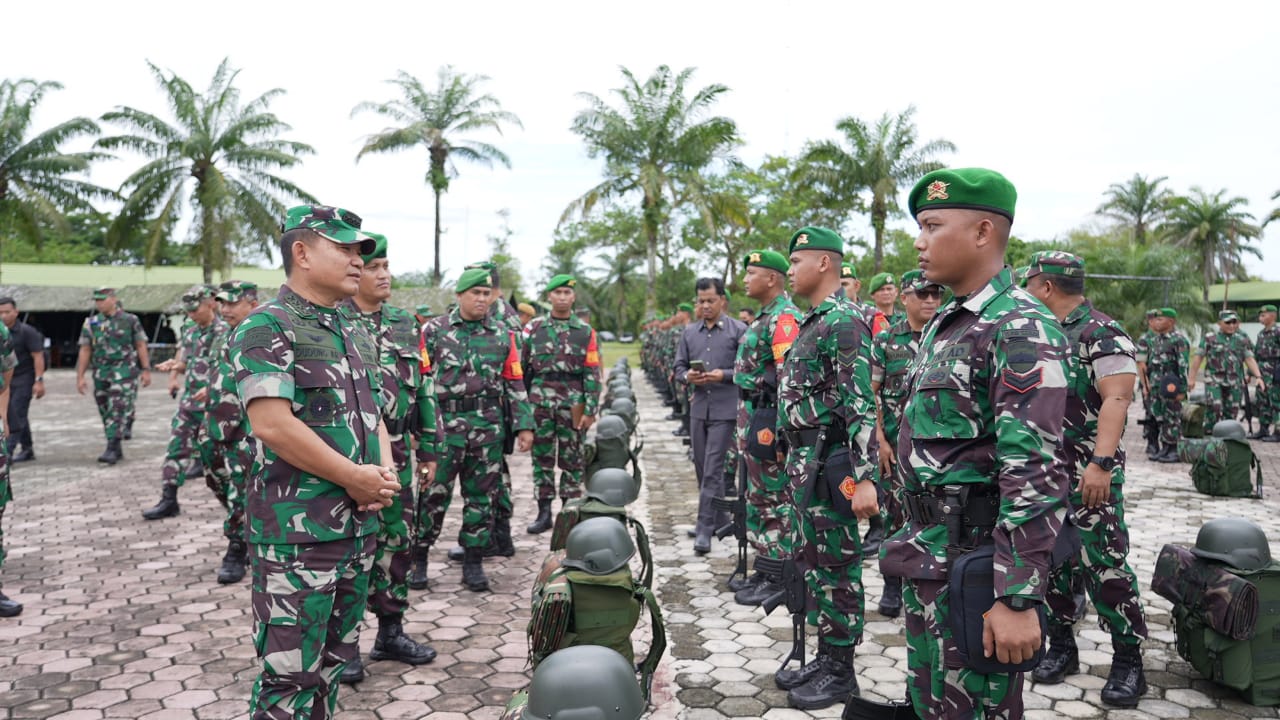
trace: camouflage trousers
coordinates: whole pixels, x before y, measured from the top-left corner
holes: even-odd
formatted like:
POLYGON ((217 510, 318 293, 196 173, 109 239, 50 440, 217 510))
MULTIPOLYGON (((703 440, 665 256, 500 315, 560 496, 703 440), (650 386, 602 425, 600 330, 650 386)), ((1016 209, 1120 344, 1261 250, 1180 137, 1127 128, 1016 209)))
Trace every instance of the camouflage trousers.
POLYGON ((328 542, 297 545, 251 545, 252 585, 252 608, 255 622, 254 643, 263 667, 253 687, 250 709, 253 720, 327 719, 335 714, 339 676, 346 665, 358 657, 358 630, 366 604, 375 540, 373 534, 328 542))
POLYGON ((1261 423, 1273 425, 1280 421, 1280 389, 1274 387, 1272 382, 1277 364, 1280 364, 1279 360, 1259 360, 1258 364, 1265 383, 1265 390, 1257 393, 1255 413, 1261 423))
POLYGON ((1210 435, 1213 426, 1221 420, 1238 419, 1245 403, 1244 395, 1246 388, 1240 385, 1227 385, 1206 382, 1204 387, 1205 391, 1205 406, 1204 427, 1206 436, 1210 435))
POLYGON ((198 445, 204 432, 205 405, 193 401, 189 395, 185 394, 180 396, 178 408, 171 423, 171 434, 162 466, 163 485, 182 487, 187 476, 196 474, 201 471, 199 460, 198 445))
POLYGON ((200 445, 200 458, 205 469, 206 483, 226 512, 223 525, 224 536, 229 540, 245 541, 247 537, 245 529, 246 478, 252 467, 255 451, 252 436, 238 443, 227 443, 209 440, 206 434, 200 445))
POLYGON ((790 508, 794 501, 784 463, 773 461, 761 461, 748 453, 749 409, 740 402, 737 429, 737 444, 739 452, 745 463, 746 476, 745 487, 738 490, 745 493, 746 507, 745 523, 749 541, 757 556, 778 559, 792 557, 795 551, 793 517, 790 508))
POLYGON ((532 450, 535 497, 539 500, 550 500, 559 497, 562 501, 582 496, 584 462, 582 445, 584 433, 574 428, 571 405, 534 405, 534 436, 532 450), (555 478, 557 465, 561 471, 558 493, 555 478))
POLYGON ((390 506, 380 511, 380 528, 376 536, 376 547, 370 581, 369 607, 378 617, 401 618, 408 607, 407 575, 411 564, 410 541, 410 528, 414 526, 414 487, 412 467, 408 460, 407 446, 402 436, 392 436, 392 453, 402 489, 390 506))
POLYGON ((12 494, 9 473, 8 453, 4 443, 0 443, 0 569, 2 569, 5 557, 3 527, 3 517, 6 506, 12 499, 12 494))
POLYGON ((1154 394, 1151 403, 1151 415, 1156 420, 1159 430, 1159 442, 1163 445, 1176 446, 1182 435, 1182 411, 1183 401, 1179 400, 1166 398, 1158 394, 1154 394))
POLYGON ((128 383, 126 391, 127 397, 127 411, 124 420, 124 428, 132 428, 135 420, 137 403, 137 399, 140 387, 140 374, 134 374, 128 383))
POLYGON ((1051 622, 1070 625, 1085 614, 1080 590, 1081 584, 1097 610, 1102 628, 1112 636, 1113 644, 1137 645, 1147 637, 1147 626, 1140 600, 1136 575, 1128 564, 1129 534, 1124 519, 1123 485, 1113 483, 1111 500, 1095 508, 1083 507, 1079 493, 1073 492, 1070 502, 1081 540, 1081 553, 1052 570, 1046 594, 1046 605, 1051 622))
POLYGON ((907 690, 915 711, 921 720, 944 720, 990 718, 1009 720, 1023 717, 1023 673, 997 674, 982 674, 964 668, 959 660, 948 619, 948 581, 903 578, 903 595, 908 666, 907 690))
MULTIPOLYGON (((437 472, 420 500, 419 518, 420 544, 430 547, 434 545, 440 534, 445 516, 452 500, 454 479, 458 477, 464 504, 462 526, 458 542, 464 547, 485 547, 489 542, 494 516, 502 512, 502 472, 505 464, 501 439, 493 441, 491 429, 486 437, 460 437, 448 435, 445 449, 439 455, 437 472)), ((507 517, 511 517, 509 489, 505 494, 507 505, 507 517)))
POLYGON ((129 373, 128 369, 114 368, 104 368, 99 372, 95 372, 93 378, 93 387, 94 397, 104 428, 105 437, 109 441, 121 437, 126 420, 132 413, 137 390, 130 392, 130 386, 136 383, 136 379, 129 373))
MULTIPOLYGON (((851 646, 860 644, 864 619, 864 596, 862 580, 861 534, 856 520, 848 519, 836 512, 828 501, 814 497, 806 510, 795 506, 793 511, 798 521, 799 534, 796 538, 795 556, 804 566, 807 589, 813 604, 807 615, 808 624, 817 626, 819 639, 835 646, 851 646)), ((788 454, 786 468, 793 492, 797 500, 801 497, 812 453, 812 447, 793 447, 788 454)))

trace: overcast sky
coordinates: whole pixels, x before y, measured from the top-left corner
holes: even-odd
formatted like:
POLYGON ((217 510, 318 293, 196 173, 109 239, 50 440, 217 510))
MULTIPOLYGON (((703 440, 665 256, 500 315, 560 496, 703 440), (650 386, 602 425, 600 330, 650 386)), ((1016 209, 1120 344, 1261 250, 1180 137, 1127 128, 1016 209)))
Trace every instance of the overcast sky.
MULTIPOLYGON (((1091 220, 1105 187, 1138 174, 1169 177, 1168 186, 1181 193, 1196 185, 1245 197, 1259 219, 1280 202, 1269 199, 1280 188, 1277 73, 1280 68, 1280 4, 1272 2, 879 3, 671 2, 297 3, 227 0, 218 3, 128 2, 7 3, 3 13, 6 30, 0 56, 3 77, 61 81, 66 88, 49 96, 35 122, 42 128, 73 115, 96 116, 120 104, 165 114, 162 97, 144 63, 149 60, 204 89, 221 58, 230 57, 246 100, 276 86, 287 91, 271 109, 294 129, 286 137, 311 144, 318 152, 289 176, 324 201, 362 214, 368 228, 389 235, 393 270, 427 270, 431 267, 432 195, 425 184, 426 154, 420 151, 353 160, 365 136, 386 126, 378 115, 349 116, 357 102, 393 99, 387 80, 403 69, 432 87, 441 64, 492 78, 484 88, 524 122, 492 140, 512 157, 512 170, 465 165, 442 201, 442 261, 447 274, 488 253, 486 239, 500 224, 497 211, 508 207, 525 276, 534 279, 564 206, 600 180, 600 168, 568 128, 585 91, 603 96, 621 84, 620 65, 645 78, 658 64, 696 68, 695 87, 717 82, 730 87, 716 111, 737 120, 745 144, 739 155, 753 165, 768 154, 794 154, 808 140, 835 136, 834 123, 847 114, 869 119, 915 104, 921 140, 944 138, 959 146, 948 165, 993 167, 1008 176, 1020 192, 1014 232, 1025 239, 1051 239, 1091 220)), ((1250 260, 1251 272, 1279 281, 1280 227, 1271 227, 1260 246, 1271 263, 1250 260)), ((125 156, 94 171, 93 180, 115 187, 140 161, 125 156)), ((866 219, 856 218, 850 234, 871 235, 866 219)))

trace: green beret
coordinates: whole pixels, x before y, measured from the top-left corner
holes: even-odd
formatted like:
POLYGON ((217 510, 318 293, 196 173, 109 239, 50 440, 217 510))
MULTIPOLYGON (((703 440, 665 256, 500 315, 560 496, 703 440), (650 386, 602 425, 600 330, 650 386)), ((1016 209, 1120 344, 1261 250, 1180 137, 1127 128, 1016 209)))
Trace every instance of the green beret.
POLYGON ((918 269, 914 269, 906 272, 901 276, 900 288, 903 293, 914 292, 924 289, 931 286, 937 286, 937 283, 933 283, 926 279, 922 270, 918 269))
POLYGON ((1170 307, 1164 307, 1159 310, 1159 315, 1163 317, 1172 318, 1176 319, 1179 316, 1176 310, 1170 307))
POLYGON ((576 281, 570 274, 560 274, 552 277, 544 289, 544 294, 550 293, 551 291, 561 287, 567 287, 571 289, 576 289, 576 281))
POLYGON ((1238 316, 1234 311, 1228 310, 1219 311, 1218 318, 1218 322, 1229 321, 1238 321, 1238 316))
POLYGON ((843 257, 844 249, 844 241, 839 235, 830 229, 812 226, 802 228, 794 233, 790 241, 788 254, 801 250, 815 250, 835 252, 843 257))
POLYGON ((359 244, 361 253, 372 253, 376 243, 375 239, 360 230, 362 219, 350 211, 330 206, 316 205, 303 205, 290 208, 281 227, 282 232, 300 228, 310 229, 323 237, 337 243, 347 245, 359 244))
POLYGON ((891 273, 883 272, 873 276, 868 282, 867 291, 870 294, 886 286, 896 285, 894 277, 891 273))
POLYGON ((1079 256, 1062 251, 1039 251, 1032 254, 1025 279, 1041 274, 1061 275, 1066 277, 1085 278, 1084 260, 1079 256))
POLYGON ((848 278, 857 279, 857 275, 856 270, 852 264, 846 262, 841 264, 841 278, 848 278))
POLYGON ((197 309, 204 300, 215 295, 216 290, 211 286, 201 284, 193 286, 181 296, 182 309, 187 312, 191 312, 197 309))
POLYGON ((219 284, 215 298, 227 302, 238 302, 246 295, 252 295, 256 297, 258 288, 257 284, 247 281, 233 280, 229 280, 219 284))
POLYGON ((909 214, 914 218, 922 210, 936 208, 959 208, 983 210, 996 213, 1008 218, 1012 223, 1016 201, 1016 189, 1004 176, 992 170, 980 168, 961 168, 957 169, 941 169, 928 173, 915 184, 908 197, 909 214))
POLYGON ((103 300, 115 295, 116 291, 115 288, 109 287, 98 287, 93 292, 93 300, 103 300))
POLYGON ((1277 306, 1273 304, 1268 304, 1262 306, 1259 310, 1260 313, 1265 312, 1277 312, 1277 306))
POLYGON ((416 306, 415 310, 415 314, 419 315, 426 316, 430 315, 431 311, 430 305, 424 303, 416 306))
POLYGON ((375 245, 372 251, 368 253, 362 253, 362 260, 367 263, 377 259, 385 259, 387 256, 387 239, 385 235, 366 231, 365 234, 371 237, 375 240, 375 245))
POLYGON ((473 268, 464 271, 460 276, 455 286, 455 292, 460 294, 475 287, 482 287, 491 288, 492 286, 490 275, 488 270, 477 268, 473 268))
POLYGON ((693 304, 685 302, 686 303, 680 303, 677 307, 678 311, 693 312, 694 308, 693 304))
POLYGON ((749 252, 743 259, 743 269, 754 266, 770 269, 783 274, 787 273, 789 269, 789 260, 780 253, 773 250, 760 249, 749 252))

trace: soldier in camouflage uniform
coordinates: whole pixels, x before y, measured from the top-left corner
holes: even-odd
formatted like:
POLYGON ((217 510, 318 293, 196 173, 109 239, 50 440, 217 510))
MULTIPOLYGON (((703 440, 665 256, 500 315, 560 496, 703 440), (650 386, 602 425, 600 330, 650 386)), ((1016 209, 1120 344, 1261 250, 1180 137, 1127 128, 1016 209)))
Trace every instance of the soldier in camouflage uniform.
POLYGON ((676 357, 681 337, 692 321, 694 307, 692 303, 680 303, 677 307, 677 311, 672 317, 663 342, 664 364, 667 369, 676 405, 674 413, 682 425, 671 433, 678 437, 689 437, 691 432, 691 423, 690 404, 692 392, 690 385, 682 380, 675 371, 676 357))
POLYGON ((1084 297, 1085 264, 1081 257, 1060 251, 1034 253, 1025 285, 1028 292, 1042 302, 1059 319, 1069 344, 1068 392, 1064 428, 1068 463, 1074 483, 1069 499, 1073 522, 1082 537, 1081 552, 1053 568, 1046 596, 1051 647, 1033 673, 1036 683, 1057 684, 1079 669, 1072 624, 1085 613, 1076 590, 1082 582, 1099 614, 1101 625, 1112 637, 1114 657, 1110 675, 1100 694, 1104 703, 1119 707, 1135 707, 1146 690, 1140 646, 1148 634, 1135 575, 1127 562, 1129 535, 1124 519, 1123 486, 1126 455, 1121 441, 1136 376, 1135 346, 1120 324, 1093 307, 1084 297))
MULTIPOLYGON (((364 265, 358 291, 352 298, 340 304, 340 309, 378 341, 383 393, 383 421, 389 437, 392 458, 401 488, 391 505, 381 511, 370 583, 369 606, 378 618, 378 633, 369 658, 376 660, 393 660, 413 665, 427 664, 436 658, 437 651, 408 637, 403 630, 403 617, 408 605, 407 576, 410 564, 410 529, 414 524, 414 475, 410 460, 410 445, 415 434, 421 438, 416 450, 421 485, 429 484, 437 459, 435 448, 437 414, 433 378, 421 373, 420 337, 414 318, 408 312, 385 303, 392 293, 386 236, 365 231, 377 241, 373 252, 361 254, 364 265)), ((363 664, 358 657, 344 671, 340 681, 354 684, 364 678, 363 664)))
POLYGON ((248 563, 248 551, 245 527, 245 507, 246 477, 251 467, 256 450, 256 442, 250 433, 237 390, 230 354, 230 334, 258 305, 258 285, 247 281, 229 280, 219 285, 215 298, 218 302, 220 316, 229 328, 215 350, 215 361, 208 386, 195 394, 195 400, 205 403, 204 424, 201 446, 201 455, 209 485, 226 510, 223 528, 229 546, 216 576, 220 584, 236 583, 243 579, 248 563))
POLYGON ((796 557, 804 567, 807 589, 814 601, 806 620, 818 628, 818 659, 797 670, 779 670, 774 682, 788 691, 788 704, 799 709, 820 709, 842 701, 858 688, 853 666, 854 647, 861 641, 864 609, 859 521, 878 513, 873 461, 874 401, 870 386, 870 330, 850 300, 838 294, 844 240, 827 228, 805 227, 796 232, 790 240, 790 277, 794 293, 807 299, 811 307, 801 320, 798 335, 778 370, 778 428, 789 448, 785 465, 795 501, 796 557), (830 488, 825 475, 844 471, 838 491, 830 488))
MULTIPOLYGON (((144 519, 151 520, 176 516, 180 511, 177 495, 178 490, 198 466, 201 470, 199 447, 203 442, 204 417, 207 404, 207 388, 217 361, 217 353, 224 341, 228 328, 218 315, 215 298, 216 290, 211 286, 197 285, 182 296, 183 308, 191 321, 184 330, 178 356, 155 366, 158 371, 170 373, 170 392, 179 388, 179 374, 185 371, 177 406, 171 425, 171 434, 162 468, 162 497, 158 504, 142 512, 144 519)), ((208 484, 226 507, 225 487, 210 475, 208 484)))
POLYGON ((558 463, 561 471, 558 495, 562 503, 582 495, 584 463, 582 444, 584 434, 594 422, 598 411, 600 388, 600 359, 596 332, 573 313, 576 280, 569 275, 555 275, 543 290, 552 306, 551 315, 534 318, 529 325, 523 350, 523 368, 534 415, 533 478, 539 515, 526 531, 535 535, 552 528, 552 504, 557 495, 555 472, 558 463))
POLYGON ((1187 397, 1183 379, 1187 377, 1188 354, 1190 345, 1188 339, 1176 329, 1177 311, 1167 307, 1158 310, 1155 329, 1157 334, 1152 340, 1148 349, 1138 348, 1136 358, 1139 375, 1144 387, 1150 388, 1152 417, 1157 426, 1158 443, 1157 454, 1148 453, 1149 459, 1167 463, 1179 463, 1176 448, 1182 434, 1182 401, 1187 397))
POLYGON ((897 308, 896 302, 899 296, 899 289, 892 273, 883 272, 874 276, 868 283, 869 295, 876 310, 883 314, 888 325, 892 325, 901 321, 905 316, 903 312, 897 308))
POLYGON ((1245 402, 1247 368, 1249 380, 1257 383, 1260 392, 1266 390, 1259 367, 1255 360, 1251 341, 1245 333, 1239 331, 1239 319, 1234 311, 1224 310, 1219 313, 1217 332, 1204 333, 1193 353, 1187 386, 1189 393, 1194 389, 1201 364, 1205 366, 1205 411, 1204 422, 1205 434, 1210 435, 1213 425, 1224 419, 1238 419, 1245 402))
POLYGON ((135 315, 119 309, 114 288, 97 288, 93 295, 97 311, 85 320, 79 339, 79 350, 76 368, 78 393, 86 394, 88 387, 85 375, 91 365, 93 369, 93 391, 106 436, 107 449, 97 460, 112 465, 123 458, 121 444, 123 426, 132 409, 127 387, 139 373, 143 387, 150 386, 151 378, 147 340, 140 321, 135 315))
MULTIPOLYGON (((982 543, 994 545, 994 603, 982 613, 984 644, 995 661, 1018 664, 1033 657, 1043 641, 1036 607, 1042 602, 1054 547, 1064 522, 1069 479, 1061 440, 1066 398, 1066 341, 1055 318, 1035 299, 1014 285, 1004 259, 1017 196, 1012 184, 993 170, 971 168, 938 170, 925 175, 909 193, 909 208, 922 230, 915 244, 926 279, 949 287, 954 295, 926 327, 908 376, 909 396, 903 412, 897 447, 908 524, 884 543, 879 564, 884 575, 904 577, 909 696, 919 718, 1022 717, 1022 673, 981 673, 961 663, 951 625, 949 578, 952 560, 982 543)), ((970 648, 980 658, 985 649, 970 648)))
MULTIPOLYGON (((876 335, 873 341, 871 360, 871 386, 877 402, 877 426, 878 462, 881 480, 878 486, 882 520, 891 534, 901 528, 905 521, 902 499, 902 482, 897 471, 896 447, 903 406, 907 398, 906 376, 910 365, 919 352, 919 343, 923 327, 935 315, 942 296, 942 286, 926 281, 921 270, 910 270, 902 276, 902 298, 905 309, 904 317, 876 335)), ((901 577, 885 576, 884 590, 877 609, 880 614, 889 617, 897 617, 902 610, 901 577)))
MULTIPOLYGON (((1144 427, 1144 432, 1143 436, 1147 443, 1146 447, 1149 458, 1159 454, 1159 441, 1157 424, 1152 413, 1153 394, 1146 377, 1140 370, 1139 374, 1143 399, 1144 417, 1141 423, 1144 427)), ((1135 342, 1136 357, 1148 357, 1158 335, 1156 328, 1158 321, 1158 309, 1152 308, 1147 311, 1145 315, 1146 330, 1142 334, 1135 342)))
POLYGON ((1249 437, 1267 442, 1280 442, 1280 392, 1275 381, 1277 370, 1280 366, 1280 326, 1277 326, 1277 305, 1266 304, 1259 309, 1259 321, 1264 328, 1259 332, 1255 345, 1255 357, 1265 384, 1265 389, 1259 389, 1256 395, 1256 403, 1255 412, 1260 424, 1258 431, 1249 437))
MULTIPOLYGON (((799 311, 785 291, 786 274, 789 268, 788 259, 776 251, 761 249, 750 252, 743 258, 744 284, 747 295, 760 304, 761 310, 750 322, 740 342, 732 379, 738 387, 740 399, 736 426, 737 444, 746 469, 746 515, 745 522, 749 540, 757 556, 781 561, 794 555, 794 528, 788 507, 793 503, 789 479, 783 462, 777 459, 761 460, 748 451, 753 417, 758 409, 777 408, 778 366, 797 337, 799 311)), ((753 607, 779 591, 781 578, 757 572, 735 594, 735 602, 753 607)), ((756 439, 763 445, 776 445, 776 424, 763 430, 769 435, 756 439)))
POLYGON ((841 289, 845 297, 857 304, 861 285, 861 283, 856 274, 856 270, 851 263, 845 262, 841 264, 841 289))
MULTIPOLYGON (((10 451, 4 437, 8 430, 8 401, 13 373, 18 363, 16 354, 8 328, 0 322, 0 569, 2 569, 5 555, 3 540, 3 518, 5 507, 13 499, 10 483, 10 451)), ((23 606, 0 592, 0 618, 13 617, 22 613, 23 606)))
POLYGON ((532 444, 533 417, 523 384, 519 332, 489 312, 492 279, 488 270, 473 269, 464 271, 455 287, 459 302, 440 323, 428 323, 422 335, 423 373, 434 373, 438 404, 445 435, 445 445, 438 449, 438 470, 426 491, 420 522, 422 544, 429 548, 437 541, 453 494, 453 479, 460 478, 464 507, 459 541, 464 550, 463 581, 471 591, 482 592, 490 587, 481 562, 498 517, 497 501, 503 463, 503 446, 508 429, 517 433, 516 451, 528 452, 532 444))
POLYGON ((337 309, 337 304, 357 291, 362 267, 361 252, 371 251, 376 241, 358 230, 359 218, 348 211, 326 206, 301 206, 290 209, 283 225, 280 246, 287 281, 276 297, 242 321, 231 341, 231 360, 253 432, 260 444, 249 484, 247 503, 252 569, 252 602, 255 646, 263 667, 253 689, 250 710, 254 720, 332 717, 336 706, 338 675, 358 654, 358 630, 367 599, 379 512, 399 494, 401 484, 390 466, 391 452, 386 428, 381 421, 381 380, 376 340, 337 309))

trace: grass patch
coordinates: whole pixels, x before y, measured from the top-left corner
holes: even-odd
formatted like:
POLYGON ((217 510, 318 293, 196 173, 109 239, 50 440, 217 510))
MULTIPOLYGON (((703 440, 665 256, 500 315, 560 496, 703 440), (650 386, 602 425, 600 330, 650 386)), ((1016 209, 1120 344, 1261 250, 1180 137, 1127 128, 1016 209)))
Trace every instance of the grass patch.
POLYGON ((634 371, 640 367, 640 342, 631 343, 609 342, 601 342, 602 366, 606 369, 617 361, 619 357, 627 357, 631 367, 634 371))

